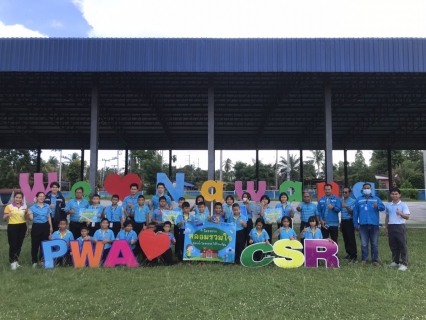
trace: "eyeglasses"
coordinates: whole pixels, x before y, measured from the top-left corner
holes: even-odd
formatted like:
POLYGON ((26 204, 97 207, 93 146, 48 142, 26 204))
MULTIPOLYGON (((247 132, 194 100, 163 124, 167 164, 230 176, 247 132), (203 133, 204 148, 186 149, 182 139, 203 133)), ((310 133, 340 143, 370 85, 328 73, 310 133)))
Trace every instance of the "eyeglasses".
POLYGON ((343 191, 343 193, 350 193, 347 191, 343 191))

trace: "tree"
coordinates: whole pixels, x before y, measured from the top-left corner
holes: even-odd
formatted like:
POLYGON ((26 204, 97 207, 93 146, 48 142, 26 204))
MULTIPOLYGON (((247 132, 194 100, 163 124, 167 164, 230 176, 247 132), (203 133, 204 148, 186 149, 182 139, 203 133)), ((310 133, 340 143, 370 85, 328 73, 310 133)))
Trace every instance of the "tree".
POLYGON ((225 174, 226 181, 230 181, 232 177, 231 172, 233 164, 231 159, 228 158, 224 161, 223 166, 223 167, 225 174))
POLYGON ((308 160, 303 162, 303 170, 304 180, 306 179, 310 180, 311 179, 315 179, 316 177, 316 171, 313 160, 308 160))
MULTIPOLYGON (((299 169, 300 171, 300 161, 299 157, 292 155, 291 154, 289 160, 289 164, 288 166, 290 170, 290 180, 295 181, 295 180, 299 180, 300 176, 299 169)), ((281 160, 279 161, 278 168, 281 175, 282 181, 287 180, 287 159, 281 156, 281 160)))
MULTIPOLYGON (((388 165, 387 161, 388 157, 388 154, 386 150, 375 150, 372 152, 372 156, 370 160, 370 165, 371 171, 377 174, 388 175, 388 165)), ((397 150, 393 150, 391 153, 391 158, 392 168, 395 168, 401 164, 405 160, 402 151, 397 150)))
POLYGON ((36 162, 37 157, 35 151, 31 150, 9 149, 0 149, 0 188, 19 188, 19 173, 30 173, 30 183, 34 182, 33 181, 33 174, 36 169, 36 162))
POLYGON ((324 151, 322 150, 311 150, 311 151, 313 155, 312 157, 308 157, 308 159, 313 160, 313 161, 317 168, 316 177, 320 177, 321 173, 321 168, 323 164, 324 158, 324 151))

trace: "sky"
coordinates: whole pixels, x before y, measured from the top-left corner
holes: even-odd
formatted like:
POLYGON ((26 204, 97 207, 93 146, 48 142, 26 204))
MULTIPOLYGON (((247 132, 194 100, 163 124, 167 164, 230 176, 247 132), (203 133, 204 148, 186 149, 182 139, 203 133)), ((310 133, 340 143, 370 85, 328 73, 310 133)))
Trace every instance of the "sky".
MULTIPOLYGON (((0 37, 173 37, 256 38, 365 37, 426 37, 426 0, 305 0, 271 0, 263 1, 243 0, 219 0, 213 1, 191 0, 157 0, 153 1, 139 0, 0 0, 0 37)), ((179 167, 189 163, 207 169, 207 151, 174 151, 178 159, 175 164, 179 167)), ((230 158, 234 163, 238 161, 251 162, 255 157, 255 151, 223 151, 223 160, 230 158)), ((265 163, 276 163, 276 151, 261 151, 259 157, 265 163)), ((117 151, 99 151, 99 166, 104 167, 103 159, 110 159, 117 156, 117 151)), ((333 162, 337 163, 343 160, 343 151, 333 151, 333 162)), ((41 154, 46 160, 51 154, 59 158, 59 154, 46 150, 41 154)), ((354 159, 355 151, 348 151, 348 159, 351 163, 354 159)), ((364 156, 368 163, 371 156, 371 151, 365 151, 364 156)), ((286 150, 280 150, 277 157, 286 156, 286 150)), ((216 169, 220 166, 218 150, 216 156, 216 169)), ((124 167, 124 151, 120 163, 120 168, 124 167)), ((74 150, 64 150, 63 155, 71 154, 74 150)), ((308 150, 304 154, 304 161, 310 155, 308 150)), ((164 158, 168 161, 168 151, 164 151, 164 158)), ((89 160, 88 150, 85 154, 85 159, 89 160)), ((107 161, 107 166, 111 164, 117 160, 107 161)))

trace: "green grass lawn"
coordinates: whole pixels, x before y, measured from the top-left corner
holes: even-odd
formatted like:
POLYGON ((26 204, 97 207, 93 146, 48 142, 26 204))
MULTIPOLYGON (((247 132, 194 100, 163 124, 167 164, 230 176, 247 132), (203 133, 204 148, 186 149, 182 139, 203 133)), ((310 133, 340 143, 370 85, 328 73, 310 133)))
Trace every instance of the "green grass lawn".
MULTIPOLYGON (((11 272, 7 257, 8 248, 5 230, 0 232, 0 271, 2 281, 0 285, 0 319, 148 319, 341 319, 424 319, 426 315, 426 261, 424 245, 424 229, 409 229, 409 249, 410 263, 408 271, 404 272, 385 266, 390 263, 390 253, 386 238, 381 230, 379 252, 382 266, 378 267, 349 264, 342 260, 340 269, 326 269, 323 265, 316 269, 301 268, 288 270, 278 268, 274 264, 258 269, 248 269, 238 266, 225 266, 217 264, 209 264, 205 267, 191 266, 181 266, 129 269, 123 267, 92 269, 57 268, 49 270, 31 268, 29 247, 30 239, 26 238, 21 258, 22 268, 11 272)), ((342 249, 339 256, 344 256, 342 249)))

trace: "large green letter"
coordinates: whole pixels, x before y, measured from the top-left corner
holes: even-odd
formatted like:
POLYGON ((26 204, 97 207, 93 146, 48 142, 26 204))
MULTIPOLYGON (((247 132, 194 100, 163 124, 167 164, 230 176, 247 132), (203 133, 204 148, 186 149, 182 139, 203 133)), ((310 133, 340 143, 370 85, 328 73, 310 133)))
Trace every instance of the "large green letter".
POLYGON ((288 188, 292 188, 294 189, 294 193, 292 195, 288 195, 288 201, 290 202, 294 201, 301 202, 302 200, 302 182, 294 181, 284 181, 280 186, 279 191, 288 193, 288 188))
POLYGON ((246 267, 262 267, 267 265, 272 262, 274 258, 273 256, 264 258, 260 261, 255 261, 253 260, 253 256, 256 251, 261 251, 264 253, 273 252, 273 248, 272 245, 264 243, 256 243, 258 244, 253 244, 245 248, 246 249, 242 252, 241 259, 241 264, 246 267))

